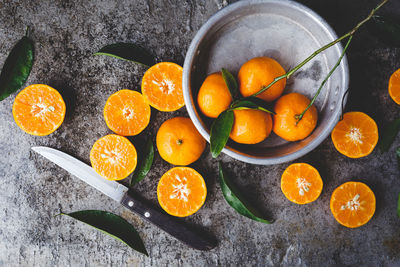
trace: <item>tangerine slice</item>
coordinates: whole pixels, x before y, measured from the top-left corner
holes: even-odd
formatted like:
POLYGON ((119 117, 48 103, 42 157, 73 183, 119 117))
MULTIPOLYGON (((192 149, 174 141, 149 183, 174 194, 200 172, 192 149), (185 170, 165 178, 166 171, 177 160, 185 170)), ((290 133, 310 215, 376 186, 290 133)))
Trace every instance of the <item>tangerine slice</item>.
POLYGON ((111 134, 103 137, 96 141, 93 146, 90 153, 90 159, 92 167, 101 176, 109 180, 121 180, 125 178, 135 170, 137 162, 137 153, 135 148, 131 142, 126 138, 115 134, 111 134))
POLYGON ((157 187, 157 195, 159 203, 161 206, 168 214, 179 217, 185 217, 193 214, 201 208, 205 201, 207 193, 207 190, 205 182, 202 176, 194 169, 187 167, 175 167, 166 172, 161 178, 157 187))
POLYGON ((281 180, 281 189, 284 194, 288 200, 297 204, 305 204, 310 203, 316 200, 320 195, 322 191, 323 186, 323 182, 319 173, 317 169, 310 165, 306 163, 295 163, 286 168, 282 175, 281 180))
POLYGON ((127 136, 137 135, 145 129, 149 123, 150 119, 151 111, 150 107, 139 92, 133 91, 134 90, 123 89, 111 95, 106 102, 104 109, 104 116, 107 126, 114 132, 120 135, 127 136))
POLYGON ((167 62, 162 62, 153 66, 146 71, 142 79, 142 93, 146 101, 153 107, 161 111, 174 111, 184 106, 184 102, 182 86, 182 76, 183 68, 175 63, 167 62))
POLYGON ((365 224, 373 217, 376 207, 376 200, 373 192, 366 184, 359 182, 346 182, 334 190, 331 197, 330 208, 335 219, 344 226, 351 228, 359 227, 365 224))
POLYGON ((400 69, 398 69, 392 74, 389 80, 389 84, 388 88, 389 94, 394 101, 398 104, 400 105, 400 69))
POLYGON ((156 140, 157 148, 161 157, 168 162, 175 165, 188 165, 199 159, 205 148, 206 142, 197 130, 191 120, 185 117, 175 117, 164 122, 160 127, 157 133, 156 140))
POLYGON ((332 141, 337 150, 344 155, 351 158, 360 158, 369 155, 375 147, 378 141, 378 127, 374 120, 366 114, 361 112, 349 112, 344 114, 343 119, 336 125, 331 134, 332 141))
POLYGON ((29 134, 39 136, 45 136, 51 134, 61 125, 64 120, 66 109, 65 103, 59 92, 50 86, 42 84, 33 84, 22 90, 15 98, 12 110, 14 119, 17 125, 24 131, 29 134))

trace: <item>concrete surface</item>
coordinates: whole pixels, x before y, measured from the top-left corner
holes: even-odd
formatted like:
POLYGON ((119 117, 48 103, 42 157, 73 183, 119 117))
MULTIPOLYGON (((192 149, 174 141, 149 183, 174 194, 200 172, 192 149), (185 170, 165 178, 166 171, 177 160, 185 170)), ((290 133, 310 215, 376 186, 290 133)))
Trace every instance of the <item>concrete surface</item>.
MULTIPOLYGON (((242 163, 224 156, 220 157, 234 180, 251 201, 277 221, 271 225, 264 225, 240 216, 225 203, 216 180, 217 168, 208 151, 193 166, 203 174, 207 181, 209 193, 204 208, 187 220, 205 227, 219 239, 219 246, 210 252, 199 252, 186 247, 101 194, 29 150, 32 145, 45 145, 60 149, 88 162, 90 149, 95 140, 110 132, 104 123, 102 112, 107 97, 121 88, 139 89, 141 77, 146 68, 104 56, 96 57, 91 55, 104 45, 120 41, 136 42, 154 53, 159 60, 183 63, 185 52, 196 31, 214 13, 229 3, 221 0, 209 1, 67 1, 63 0, 31 1, 0 0, 0 66, 16 41, 22 36, 27 25, 32 26, 36 49, 36 61, 27 84, 46 83, 58 89, 67 101, 68 113, 64 123, 54 134, 46 137, 35 137, 23 133, 13 121, 11 109, 15 94, 0 103, 0 167, 0 266, 201 266, 205 265, 312 266, 343 266, 347 265, 380 266, 400 266, 400 220, 395 213, 397 197, 400 190, 399 172, 393 149, 399 146, 400 136, 388 154, 376 150, 368 157, 360 159, 349 159, 337 153, 329 137, 314 151, 295 162, 309 162, 319 169, 324 181, 324 189, 321 196, 316 202, 302 206, 290 203, 279 190, 280 175, 289 164, 270 166, 255 166, 242 163), (357 229, 346 229, 335 221, 329 209, 330 196, 335 187, 349 180, 363 181, 373 189, 377 198, 377 212, 369 224, 357 229), (70 212, 84 209, 101 209, 119 214, 135 225, 144 241, 151 257, 145 257, 107 236, 67 217, 52 217, 60 211, 70 212)), ((400 66, 400 49, 391 48, 376 40, 365 28, 356 35, 348 54, 351 73, 351 89, 347 109, 365 111, 378 122, 380 129, 399 115, 399 107, 387 95, 387 84, 390 74, 400 66)), ((363 17, 379 1, 347 0, 301 1, 325 17, 339 34, 344 33, 363 17)), ((171 167, 156 155, 154 167, 147 178, 137 185, 135 190, 156 204, 156 185, 161 175, 171 167)), ((134 143, 149 134, 155 134, 160 124, 168 118, 178 115, 187 115, 183 108, 173 113, 153 112, 152 123, 141 136, 134 138, 134 143)), ((400 2, 392 0, 381 12, 400 16, 400 2)))

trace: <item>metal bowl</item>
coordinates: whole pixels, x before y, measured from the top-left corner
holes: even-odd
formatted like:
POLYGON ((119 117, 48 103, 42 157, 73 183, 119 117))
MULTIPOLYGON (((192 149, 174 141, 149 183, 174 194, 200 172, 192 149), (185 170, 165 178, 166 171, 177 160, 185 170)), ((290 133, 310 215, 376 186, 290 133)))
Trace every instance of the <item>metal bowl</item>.
MULTIPOLYGON (((236 75, 241 65, 250 59, 259 56, 266 56, 274 58, 287 70, 291 69, 320 47, 336 39, 336 34, 324 19, 308 8, 294 1, 272 0, 253 0, 234 3, 221 10, 210 18, 201 28, 192 41, 185 58, 183 74, 183 90, 186 107, 190 117, 197 129, 205 139, 209 141, 209 131, 212 120, 202 115, 197 104, 197 94, 200 87, 207 75, 225 68, 236 75)), ((282 163, 296 159, 315 149, 330 133, 340 117, 342 99, 348 87, 349 75, 347 59, 343 58, 342 62, 326 84, 315 103, 319 115, 317 127, 310 136, 299 142, 287 142, 272 133, 265 141, 255 145, 245 145, 236 143, 230 140, 222 152, 234 158, 247 163, 268 165, 282 163)), ((342 45, 336 44, 313 59, 288 80, 284 94, 294 91, 304 94, 311 99, 330 69, 334 66, 342 51, 342 45)))

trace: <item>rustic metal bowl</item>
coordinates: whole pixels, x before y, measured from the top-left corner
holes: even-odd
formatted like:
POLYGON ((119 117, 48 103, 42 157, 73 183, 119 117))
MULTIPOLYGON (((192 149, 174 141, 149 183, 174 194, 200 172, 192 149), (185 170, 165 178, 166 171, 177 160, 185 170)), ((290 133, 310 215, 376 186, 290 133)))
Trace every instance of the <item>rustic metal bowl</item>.
MULTIPOLYGON (((197 129, 205 139, 209 141, 209 133, 212 120, 202 115, 197 104, 197 94, 200 87, 207 75, 225 68, 236 75, 241 65, 253 57, 266 56, 274 58, 287 70, 295 66, 320 47, 336 39, 336 34, 324 19, 308 8, 294 1, 274 0, 253 0, 236 2, 221 10, 210 18, 201 28, 192 41, 185 59, 183 74, 183 88, 185 103, 190 117, 197 129)), ((349 83, 349 73, 346 57, 326 84, 315 104, 319 115, 317 127, 309 137, 301 141, 295 142, 287 142, 272 133, 265 141, 255 145, 244 145, 236 143, 230 140, 222 152, 234 158, 244 162, 267 165, 281 163, 297 159, 317 147, 330 133, 340 117, 342 100, 349 83)), ((336 44, 316 57, 288 80, 284 94, 294 91, 304 94, 311 99, 329 70, 334 66, 342 51, 342 45, 336 44)))

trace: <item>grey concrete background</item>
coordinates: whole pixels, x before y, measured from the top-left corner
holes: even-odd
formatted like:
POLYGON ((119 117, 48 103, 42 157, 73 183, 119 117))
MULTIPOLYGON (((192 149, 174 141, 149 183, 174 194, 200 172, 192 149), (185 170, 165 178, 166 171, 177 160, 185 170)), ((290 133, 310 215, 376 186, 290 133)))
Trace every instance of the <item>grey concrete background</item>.
MULTIPOLYGON (((46 137, 35 137, 23 133, 13 121, 11 109, 15 94, 0 103, 0 217, 0 266, 166 266, 236 265, 331 266, 359 265, 370 266, 400 266, 400 220, 395 214, 397 197, 400 190, 399 172, 394 153, 400 142, 400 136, 388 154, 375 150, 370 156, 360 159, 349 159, 337 153, 329 137, 316 150, 295 162, 307 162, 319 168, 324 181, 324 189, 320 198, 312 204, 301 206, 290 203, 279 190, 280 175, 290 163, 272 166, 255 166, 239 162, 225 156, 221 158, 232 177, 248 198, 267 214, 277 221, 271 225, 264 225, 240 216, 225 203, 216 180, 218 167, 208 151, 192 166, 203 174, 208 184, 208 197, 202 209, 186 220, 205 227, 219 239, 219 246, 210 252, 199 252, 186 247, 151 225, 147 224, 105 196, 84 184, 56 166, 30 151, 30 146, 43 145, 59 148, 89 163, 89 151, 95 140, 110 132, 103 121, 102 112, 107 97, 119 89, 126 88, 138 90, 145 68, 108 57, 95 57, 91 55, 104 45, 120 41, 135 42, 153 52, 159 60, 183 63, 185 53, 194 34, 210 16, 229 3, 221 0, 197 1, 106 1, 67 1, 63 0, 29 1, 0 0, 0 66, 4 63, 7 54, 29 25, 34 29, 32 35, 36 45, 36 61, 27 84, 46 83, 58 89, 66 99, 68 112, 64 123, 56 132, 46 137), (373 189, 377 198, 377 212, 369 224, 357 229, 346 229, 335 221, 329 209, 330 196, 335 187, 349 180, 363 181, 373 189), (66 217, 52 217, 60 211, 70 212, 84 209, 100 209, 120 214, 135 226, 144 240, 151 257, 144 257, 108 236, 66 217)), ((399 107, 388 97, 387 84, 390 74, 400 66, 400 48, 391 48, 377 40, 366 29, 362 29, 354 39, 348 55, 351 72, 351 90, 347 110, 365 111, 376 120, 381 130, 391 120, 398 117, 399 107)), ((351 0, 303 0, 302 2, 325 17, 338 34, 344 33, 363 17, 379 1, 351 0)), ((171 167, 157 155, 149 176, 136 186, 136 191, 157 205, 156 185, 162 174, 171 167)), ((155 134, 160 124, 168 118, 187 114, 183 108, 172 113, 153 112, 151 125, 143 134, 133 139, 136 144, 148 134, 155 134)), ((400 1, 391 0, 381 12, 400 16, 400 1)))

